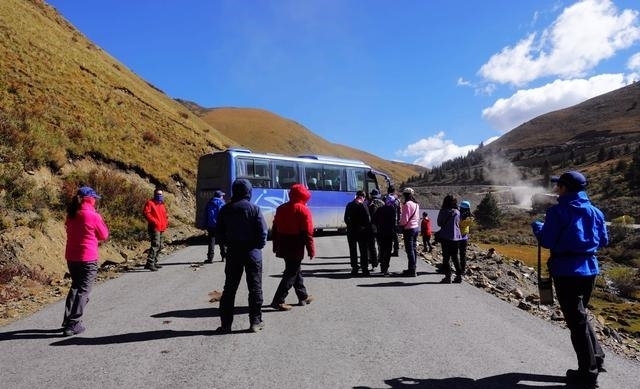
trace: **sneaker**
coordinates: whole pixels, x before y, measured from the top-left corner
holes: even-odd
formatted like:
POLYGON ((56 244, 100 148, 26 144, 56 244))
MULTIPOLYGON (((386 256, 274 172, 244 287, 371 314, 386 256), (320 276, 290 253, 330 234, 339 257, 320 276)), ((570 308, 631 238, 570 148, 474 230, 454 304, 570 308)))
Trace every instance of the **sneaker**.
POLYGON ((216 334, 229 334, 232 332, 231 327, 223 326, 219 326, 215 331, 216 334))
POLYGON ((158 268, 154 265, 156 264, 151 263, 147 263, 146 265, 145 263, 144 269, 151 270, 149 271, 155 272, 153 271, 158 271, 158 268))
POLYGON ((449 277, 445 277, 438 283, 445 284, 451 284, 452 282, 451 278, 449 277))
POLYGON ((585 371, 569 369, 566 373, 567 383, 573 383, 582 385, 586 388, 594 388, 598 387, 597 380, 598 374, 589 372, 590 371, 585 371))
POLYGON ((453 281, 453 283, 462 283, 462 277, 460 276, 456 276, 453 281))
POLYGON ((411 277, 416 277, 416 275, 417 275, 415 270, 411 270, 407 269, 402 271, 402 276, 411 277))
POLYGON ((66 336, 71 336, 79 334, 85 331, 86 328, 79 322, 70 325, 65 328, 63 332, 65 337, 66 336))
POLYGON ((154 266, 158 269, 162 268, 164 266, 156 262, 155 264, 154 262, 154 266))
POLYGON ((211 259, 207 259, 202 262, 205 264, 209 264, 213 263, 213 260, 211 259))
POLYGON ((272 303, 271 306, 273 308, 276 310, 281 311, 288 311, 292 309, 292 306, 288 304, 284 303, 276 304, 278 303, 272 303))
POLYGON ((299 305, 302 306, 308 305, 309 304, 316 299, 311 295, 308 295, 308 297, 306 299, 302 300, 299 301, 299 305))
POLYGON ((260 321, 262 322, 251 324, 251 325, 249 329, 250 332, 256 333, 264 329, 264 322, 260 321))

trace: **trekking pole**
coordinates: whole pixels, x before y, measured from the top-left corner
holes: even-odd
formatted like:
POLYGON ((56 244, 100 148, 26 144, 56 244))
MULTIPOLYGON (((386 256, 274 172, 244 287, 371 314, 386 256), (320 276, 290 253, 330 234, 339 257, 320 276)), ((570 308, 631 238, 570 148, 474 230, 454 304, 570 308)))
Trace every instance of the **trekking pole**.
POLYGON ((538 285, 540 301, 540 304, 547 305, 553 305, 554 301, 553 294, 553 289, 552 280, 550 276, 544 277, 542 275, 541 250, 541 245, 538 241, 537 253, 538 265, 538 285))

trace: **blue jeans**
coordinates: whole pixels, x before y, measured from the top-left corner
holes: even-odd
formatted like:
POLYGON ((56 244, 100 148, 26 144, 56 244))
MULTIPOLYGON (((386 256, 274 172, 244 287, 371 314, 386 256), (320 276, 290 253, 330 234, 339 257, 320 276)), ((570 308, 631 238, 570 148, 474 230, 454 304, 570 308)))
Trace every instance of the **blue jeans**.
POLYGON ((411 229, 403 229, 403 239, 408 260, 408 270, 415 272, 416 268, 417 256, 417 240, 419 233, 419 228, 415 228, 411 229))

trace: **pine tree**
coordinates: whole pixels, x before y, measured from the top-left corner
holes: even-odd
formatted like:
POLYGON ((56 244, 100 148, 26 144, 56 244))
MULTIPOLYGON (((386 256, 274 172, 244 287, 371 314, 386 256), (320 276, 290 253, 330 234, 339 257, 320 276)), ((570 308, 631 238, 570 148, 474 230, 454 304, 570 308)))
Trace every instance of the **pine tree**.
POLYGON ((483 227, 487 228, 491 228, 498 227, 501 223, 501 219, 502 215, 497 203, 497 201, 493 195, 489 191, 481 201, 474 212, 474 216, 478 224, 483 227))

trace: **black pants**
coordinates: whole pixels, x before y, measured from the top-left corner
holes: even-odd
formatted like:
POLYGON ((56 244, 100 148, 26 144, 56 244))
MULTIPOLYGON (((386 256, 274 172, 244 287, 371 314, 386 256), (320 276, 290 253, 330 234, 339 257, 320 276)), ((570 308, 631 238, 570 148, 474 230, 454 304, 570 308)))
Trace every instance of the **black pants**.
POLYGON ((373 267, 377 267, 379 263, 378 250, 377 246, 378 244, 378 238, 377 233, 372 233, 368 239, 369 252, 368 255, 369 262, 372 266, 373 267))
POLYGON ((258 324, 262 321, 261 308, 263 303, 262 280, 262 262, 261 255, 252 255, 254 251, 260 250, 233 250, 229 248, 227 254, 227 260, 225 264, 225 283, 222 296, 220 302, 220 310, 221 326, 230 328, 233 322, 235 303, 235 296, 243 274, 246 273, 246 281, 249 293, 248 299, 250 324, 258 324))
POLYGON ((572 344, 578 360, 578 370, 598 374, 598 366, 602 364, 604 360, 604 353, 596 337, 594 330, 589 322, 586 310, 595 282, 595 276, 572 276, 568 277, 553 277, 557 297, 567 325, 570 331, 572 344))
POLYGON ((468 239, 463 239, 459 241, 458 242, 459 263, 460 263, 461 274, 464 274, 466 269, 466 255, 468 243, 468 239))
POLYGON ((422 235, 423 247, 423 251, 426 251, 431 252, 432 250, 431 239, 431 235, 422 235))
POLYGON ((368 245, 368 233, 365 231, 357 231, 355 232, 348 232, 347 235, 351 266, 354 272, 361 268, 364 273, 369 272, 368 265, 369 262, 368 257, 369 246, 368 245), (358 249, 360 253, 360 267, 358 264, 358 249))
POLYGON ((445 277, 450 278, 452 273, 451 268, 451 262, 453 262, 454 268, 457 276, 462 276, 461 268, 458 256, 458 241, 446 240, 441 241, 442 254, 443 258, 442 265, 442 269, 445 275, 445 277))
POLYGON ((390 260, 392 252, 393 242, 393 236, 397 237, 397 233, 390 233, 388 234, 379 234, 379 258, 381 269, 383 273, 388 271, 390 264, 390 260))
POLYGON ((394 233, 392 237, 393 247, 393 253, 397 255, 397 254, 399 250, 399 238, 397 233, 394 233))
POLYGON ((272 304, 280 304, 284 303, 290 289, 293 287, 299 301, 307 299, 308 295, 307 291, 304 285, 304 280, 301 273, 301 260, 293 259, 285 259, 285 267, 282 278, 277 289, 272 301, 272 304))
MULTIPOLYGON (((216 229, 207 229, 208 237, 208 241, 207 260, 212 261, 215 255, 214 251, 216 243, 216 229)), ((224 245, 219 245, 220 252, 221 258, 224 262, 226 255, 226 251, 224 245)))

